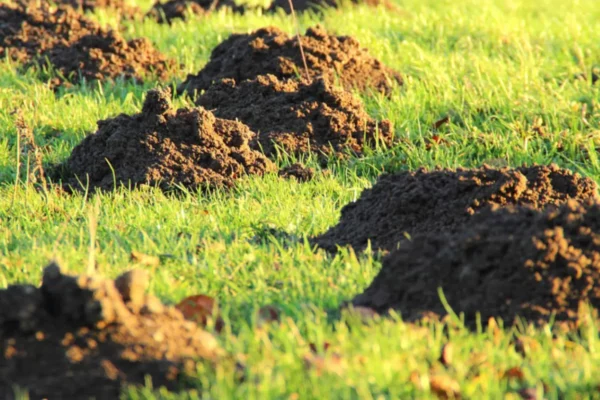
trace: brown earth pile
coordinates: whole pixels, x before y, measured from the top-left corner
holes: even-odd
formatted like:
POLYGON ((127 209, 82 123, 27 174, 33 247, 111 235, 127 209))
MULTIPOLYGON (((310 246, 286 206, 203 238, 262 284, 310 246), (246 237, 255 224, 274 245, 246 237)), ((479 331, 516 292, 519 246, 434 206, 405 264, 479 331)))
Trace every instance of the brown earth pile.
POLYGON ((455 233, 429 232, 415 236, 412 241, 406 242, 384 259, 383 268, 365 292, 353 300, 353 305, 370 307, 381 312, 391 309, 399 310, 405 320, 415 320, 432 314, 442 316, 446 314, 437 292, 440 286, 454 313, 464 313, 468 326, 475 326, 476 312, 480 313, 484 323, 491 317, 501 318, 510 325, 518 316, 537 324, 549 322, 554 314, 560 326, 573 328, 588 319, 589 311, 583 304, 587 303, 596 309, 600 308, 600 205, 593 201, 581 202, 571 200, 558 208, 541 211, 526 206, 490 209, 481 212, 455 233))
POLYGON ((179 184, 189 188, 208 187, 228 187, 233 185, 235 179, 247 174, 262 174, 276 168, 262 153, 252 150, 249 145, 256 135, 242 123, 217 118, 210 112, 202 108, 190 108, 174 110, 170 103, 170 91, 150 90, 147 95, 141 113, 133 115, 120 115, 115 118, 98 122, 98 131, 88 136, 75 148, 66 163, 67 172, 77 177, 66 181, 72 186, 79 187, 77 179, 84 184, 88 183, 91 189, 111 190, 117 184, 137 186, 143 184, 158 185, 165 190, 179 184))
POLYGON ((64 276, 56 264, 50 264, 44 271, 42 284, 39 288, 32 285, 12 285, 0 292, 0 398, 13 399, 13 390, 17 387, 28 391, 30 399, 81 398, 118 399, 120 390, 126 384, 144 384, 146 375, 150 375, 154 387, 165 386, 170 389, 177 389, 179 378, 195 366, 195 362, 200 360, 217 361, 221 351, 214 337, 183 317, 177 309, 163 305, 155 296, 145 294, 148 278, 146 271, 134 270, 122 275, 114 281, 92 276, 64 276))
POLYGON ((300 182, 307 182, 313 179, 315 174, 315 170, 313 168, 307 167, 299 163, 295 163, 281 169, 278 174, 280 177, 288 179, 295 179, 300 182))
POLYGON ((242 13, 246 10, 244 7, 236 4, 234 0, 172 0, 165 2, 158 1, 154 4, 151 10, 147 13, 147 17, 154 19, 161 23, 170 23, 175 19, 181 19, 185 20, 188 13, 199 15, 207 14, 213 11, 223 8, 230 8, 233 12, 242 13))
POLYGON ((276 145, 293 154, 305 154, 310 151, 323 155, 336 155, 340 157, 351 151, 359 155, 366 146, 374 146, 377 142, 390 144, 393 137, 393 131, 389 121, 376 122, 367 115, 360 101, 347 92, 334 88, 321 78, 308 83, 291 80, 280 80, 272 75, 265 75, 239 83, 231 79, 225 79, 213 85, 197 100, 197 104, 214 112, 217 117, 228 119, 238 119, 258 133, 258 140, 265 154, 273 157, 276 153, 276 145))
MULTIPOLYGON (((266 74, 272 74, 281 79, 288 78, 306 77, 297 38, 286 33, 275 27, 268 27, 246 34, 234 34, 215 48, 207 65, 196 75, 188 75, 187 79, 180 85, 179 91, 200 92, 209 88, 213 82, 227 77, 239 82, 266 74)), ((361 48, 357 40, 349 36, 339 36, 329 35, 321 26, 309 28, 301 39, 307 64, 311 78, 322 76, 329 82, 339 81, 344 87, 351 89, 356 88, 363 90, 371 88, 388 94, 394 85, 403 83, 400 75, 369 55, 367 49, 361 48)))
POLYGON ((53 3, 60 5, 73 7, 77 10, 81 10, 85 12, 93 12, 99 9, 109 9, 118 11, 124 18, 133 18, 139 14, 139 9, 130 5, 127 1, 121 0, 54 0, 53 3))
POLYGON ((142 80, 151 73, 163 79, 168 76, 170 69, 175 68, 175 63, 156 50, 148 39, 135 39, 127 41, 115 30, 106 30, 69 7, 53 9, 46 6, 38 7, 31 5, 12 5, 0 4, 0 56, 8 55, 15 60, 31 65, 40 64, 45 66, 48 62, 55 69, 59 76, 53 80, 53 84, 62 84, 69 80, 76 81, 82 78, 89 80, 111 80, 119 78, 142 80))
MULTIPOLYGON (((295 12, 312 11, 320 11, 327 8, 338 8, 344 5, 345 3, 350 4, 363 4, 374 7, 382 5, 389 10, 395 9, 392 3, 385 0, 350 0, 346 1, 342 0, 292 0, 295 12)), ((282 10, 287 14, 291 14, 291 9, 289 5, 289 0, 274 0, 268 9, 271 12, 277 12, 278 10, 282 10)))
POLYGON ((458 231, 478 210, 491 205, 528 205, 537 209, 559 205, 570 199, 584 200, 597 198, 597 186, 592 180, 553 165, 496 169, 485 166, 478 169, 442 169, 427 171, 423 169, 413 172, 404 172, 382 176, 372 188, 364 191, 358 201, 348 204, 342 209, 339 223, 324 234, 314 239, 314 243, 330 251, 335 251, 338 246, 350 245, 357 251, 364 250, 370 240, 373 249, 393 250, 405 237, 405 233, 411 235, 440 233, 458 231))

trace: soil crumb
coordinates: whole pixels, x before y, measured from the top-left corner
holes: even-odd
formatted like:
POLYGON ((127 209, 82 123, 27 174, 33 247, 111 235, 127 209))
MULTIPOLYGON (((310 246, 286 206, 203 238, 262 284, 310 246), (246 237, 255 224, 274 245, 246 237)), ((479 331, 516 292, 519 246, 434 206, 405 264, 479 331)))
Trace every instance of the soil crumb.
POLYGON ((311 151, 324 157, 331 155, 343 157, 349 153, 361 154, 365 147, 380 144, 391 144, 393 137, 393 131, 389 120, 378 122, 369 117, 359 100, 350 93, 334 87, 323 79, 317 79, 309 83, 300 82, 295 80, 280 80, 271 74, 238 83, 232 79, 225 79, 213 85, 201 96, 197 99, 197 104, 214 112, 217 117, 228 119, 238 119, 258 133, 258 139, 261 149, 270 157, 276 157, 278 147, 290 154, 305 154, 311 151))
POLYGON ((293 164, 288 166, 281 169, 278 173, 280 177, 287 179, 295 179, 300 182, 307 182, 313 179, 315 174, 315 170, 313 168, 307 167, 302 164, 298 163, 293 164))
POLYGON ((127 1, 121 0, 54 0, 53 2, 58 5, 69 6, 77 10, 80 10, 84 12, 94 12, 100 9, 106 9, 115 10, 124 18, 130 19, 135 17, 140 14, 140 10, 138 8, 131 5, 127 1))
POLYGON ((481 313, 481 321, 485 322, 491 317, 499 318, 511 325, 517 316, 536 324, 548 323, 554 316, 560 327, 575 328, 583 322, 589 323, 590 309, 582 305, 587 303, 596 309, 600 308, 600 205, 592 200, 581 202, 570 200, 561 206, 541 211, 527 206, 491 207, 482 211, 455 233, 431 232, 415 236, 412 241, 406 242, 384 259, 383 268, 365 292, 352 300, 355 306, 366 306, 381 312, 391 309, 399 310, 405 320, 412 321, 423 317, 442 316, 447 314, 439 298, 438 287, 442 288, 444 294, 455 314, 464 313, 467 324, 474 328, 477 312, 481 313))
POLYGON ((45 6, 0 4, 0 56, 8 56, 17 61, 30 65, 38 64, 44 66, 48 64, 55 70, 57 76, 51 80, 52 85, 57 86, 83 79, 90 81, 97 80, 113 80, 118 78, 142 80, 149 75, 154 75, 161 79, 166 79, 172 69, 176 68, 176 63, 168 59, 157 50, 147 38, 126 41, 116 30, 106 30, 69 7, 52 8, 45 6))
POLYGON ((15 387, 28 391, 30 398, 81 398, 116 399, 125 384, 144 384, 146 375, 150 375, 154 388, 164 386, 172 390, 178 389, 180 377, 194 370, 197 361, 215 362, 222 353, 215 338, 192 322, 184 320, 183 315, 173 307, 163 305, 158 298, 145 293, 149 278, 145 270, 132 270, 118 277, 115 281, 93 276, 65 276, 53 262, 44 269, 42 287, 30 285, 12 285, 0 292, 0 395, 3 399, 12 398, 15 387))
POLYGON ((339 223, 312 241, 323 248, 334 253, 338 246, 350 245, 357 251, 364 251, 369 240, 373 249, 392 250, 409 235, 440 233, 457 231, 479 210, 487 206, 527 205, 539 209, 549 206, 557 206, 571 199, 582 200, 598 198, 596 182, 553 164, 548 166, 539 166, 497 169, 486 166, 476 169, 441 169, 430 171, 424 169, 382 176, 372 188, 365 190, 357 201, 347 205, 342 209, 339 223))
MULTIPOLYGON (((328 8, 339 8, 346 4, 353 5, 365 4, 365 5, 373 7, 382 6, 389 10, 394 10, 395 8, 393 4, 386 0, 351 0, 347 1, 341 0, 293 0, 294 11, 299 12, 309 11, 318 12, 328 8)), ((289 4, 289 0, 274 0, 268 9, 271 12, 276 12, 282 10, 287 14, 291 14, 291 9, 289 4)))
POLYGON ((151 18, 161 23, 170 23, 175 19, 180 19, 185 20, 189 13, 199 15, 209 14, 210 12, 224 8, 229 8, 233 12, 243 14, 245 10, 245 6, 238 5, 232 0, 171 0, 165 2, 159 1, 154 4, 151 10, 147 13, 147 17, 151 18))
POLYGON ((157 185, 166 190, 179 186, 195 189, 233 186, 235 179, 247 174, 263 174, 269 171, 275 171, 275 166, 262 153, 252 150, 248 145, 257 136, 245 125, 239 122, 216 118, 212 113, 200 107, 174 110, 170 103, 171 91, 155 89, 148 92, 141 113, 133 115, 120 115, 115 118, 98 122, 98 130, 84 139, 73 151, 66 163, 66 171, 76 177, 67 181, 71 186, 80 187, 79 181, 93 189, 111 190, 116 186, 157 185))
MULTIPOLYGON (((306 77, 297 37, 289 35, 276 27, 266 27, 247 34, 234 34, 215 48, 207 65, 196 75, 188 75, 187 79, 179 86, 179 91, 186 91, 192 94, 208 89, 212 83, 227 77, 238 82, 255 78, 260 75, 271 74, 276 76, 280 79, 306 77)), ((311 78, 321 76, 329 82, 339 82, 346 88, 364 90, 371 88, 384 93, 390 93, 394 85, 402 84, 401 76, 368 54, 367 49, 361 48, 357 40, 349 36, 339 36, 329 35, 320 25, 308 29, 301 40, 309 72, 311 78)))

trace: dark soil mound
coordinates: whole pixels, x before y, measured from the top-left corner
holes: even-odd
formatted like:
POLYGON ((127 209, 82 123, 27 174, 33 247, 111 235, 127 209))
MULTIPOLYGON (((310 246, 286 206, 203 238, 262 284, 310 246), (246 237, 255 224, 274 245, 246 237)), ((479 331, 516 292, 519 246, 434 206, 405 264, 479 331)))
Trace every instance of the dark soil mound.
POLYGON ((572 327, 578 323, 581 302, 589 302, 593 308, 600 308, 600 205, 591 201, 583 203, 572 200, 557 209, 549 209, 542 212, 528 207, 513 207, 482 211, 454 234, 433 233, 416 236, 412 241, 404 243, 384 260, 383 268, 367 290, 353 300, 354 305, 371 307, 379 311, 393 309, 400 310, 404 319, 413 320, 432 313, 439 315, 447 314, 437 294, 440 286, 452 309, 457 313, 464 312, 467 324, 474 326, 476 313, 480 311, 483 323, 490 317, 500 317, 510 325, 518 315, 534 323, 548 322, 554 313, 557 321, 565 321, 572 327))
MULTIPOLYGON (((197 92, 208 89, 212 83, 224 78, 230 78, 238 82, 266 74, 272 74, 280 78, 296 78, 301 75, 306 77, 297 38, 286 33, 275 27, 267 27, 248 34, 233 34, 213 50, 209 63, 196 75, 189 75, 179 88, 180 91, 197 92)), ((401 84, 402 80, 399 74, 391 70, 369 55, 366 49, 360 47, 358 41, 351 37, 328 35, 324 29, 318 26, 309 29, 301 39, 307 63, 311 77, 323 76, 329 82, 340 81, 344 87, 364 90, 370 87, 388 94, 394 83, 401 84)))
POLYGON ((27 390, 32 399, 47 398, 80 398, 117 399, 122 386, 126 384, 143 384, 146 375, 151 376, 154 387, 165 386, 171 389, 177 389, 179 376, 193 368, 196 360, 216 361, 221 351, 214 337, 201 329, 193 322, 185 321, 182 314, 174 308, 165 306, 156 297, 144 294, 148 281, 146 271, 136 270, 124 274, 115 281, 92 276, 64 276, 54 263, 44 269, 42 286, 38 288, 31 285, 14 285, 0 291, 0 397, 9 400, 15 387, 27 390))
POLYGON ((120 78, 141 80, 151 73, 163 79, 167 77, 169 70, 175 66, 174 62, 167 59, 153 47, 147 39, 135 39, 128 42, 113 30, 105 30, 69 7, 54 9, 44 6, 22 5, 12 6, 0 4, 0 57, 8 54, 11 58, 29 65, 36 64, 46 65, 48 61, 61 77, 52 80, 54 84, 63 84, 66 80, 78 81, 81 77, 90 80, 102 80, 120 78))
POLYGON ((281 81, 272 74, 237 83, 231 79, 225 79, 213 85, 197 100, 197 104, 213 111, 217 117, 228 119, 238 119, 258 133, 260 143, 266 155, 272 156, 276 155, 275 144, 289 153, 302 154, 312 151, 322 155, 336 154, 342 156, 349 151, 360 154, 365 146, 372 146, 377 142, 391 144, 393 134, 389 120, 378 123, 369 117, 358 100, 349 93, 332 87, 325 81, 320 79, 307 83, 291 80, 281 81))
POLYGON ((315 172, 314 168, 307 167, 299 163, 295 163, 291 165, 283 168, 278 172, 279 176, 288 179, 295 179, 301 182, 307 182, 313 179, 315 172))
POLYGON ((171 0, 164 3, 160 1, 156 2, 150 11, 148 12, 147 17, 152 18, 161 23, 171 23, 173 19, 181 19, 185 20, 188 12, 198 15, 207 14, 215 10, 223 8, 229 8, 234 12, 243 13, 245 8, 236 4, 233 0, 171 0))
MULTIPOLYGON (((217 118, 210 112, 200 108, 174 110, 170 104, 168 91, 150 90, 147 95, 142 112, 131 116, 123 114, 115 118, 98 122, 98 131, 88 136, 75 148, 66 163, 66 169, 84 184, 88 183, 92 189, 111 190, 117 184, 137 186, 141 184, 158 185, 165 189, 180 185, 191 188, 232 186, 235 179, 245 174, 260 174, 275 169, 272 163, 260 153, 250 149, 249 143, 256 135, 242 123, 217 118)), ((67 182, 76 187, 80 186, 74 178, 67 182)))
POLYGON ((121 0, 54 0, 53 2, 59 5, 74 7, 77 10, 81 10, 85 12, 93 12, 99 9, 108 9, 117 10, 124 18, 133 18, 140 13, 136 7, 132 7, 127 1, 121 0))
POLYGON ((382 176, 374 187, 364 191, 358 201, 348 204, 342 209, 340 222, 324 234, 314 239, 315 244, 330 251, 335 251, 337 246, 350 245, 357 251, 363 250, 370 239, 373 249, 393 250, 405 237, 405 232, 412 236, 424 233, 454 232, 462 227, 473 214, 485 206, 528 205, 538 209, 561 204, 570 199, 586 200, 597 197, 597 185, 591 180, 559 168, 555 165, 496 169, 485 166, 478 169, 469 169, 405 172, 382 176))
MULTIPOLYGON (((346 1, 342 0, 292 0, 293 5, 295 12, 312 11, 320 11, 327 8, 338 8, 345 4, 343 3, 354 4, 365 4, 374 7, 381 5, 385 7, 389 10, 393 10, 395 8, 392 3, 385 0, 350 0, 346 1)), ((268 10, 271 12, 277 12, 278 10, 282 10, 287 14, 291 14, 291 9, 289 5, 289 0, 274 0, 268 10)))

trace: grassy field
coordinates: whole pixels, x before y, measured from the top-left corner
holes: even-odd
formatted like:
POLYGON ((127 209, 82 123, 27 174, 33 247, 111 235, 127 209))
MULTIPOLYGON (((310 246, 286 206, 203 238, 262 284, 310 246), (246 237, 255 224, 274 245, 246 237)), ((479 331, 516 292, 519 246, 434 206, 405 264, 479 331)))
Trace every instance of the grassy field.
MULTIPOLYGON (((38 282, 46 262, 55 257, 70 272, 86 271, 94 219, 98 220, 95 257, 100 272, 112 277, 131 267, 130 251, 160 256, 161 264, 152 270, 151 291, 171 304, 188 295, 203 293, 217 298, 227 326, 218 337, 223 347, 246 365, 246 379, 239 383, 233 363, 224 363, 215 370, 200 370, 192 380, 199 390, 170 394, 148 387, 125 391, 124 399, 178 398, 311 399, 340 398, 435 398, 440 387, 454 390, 464 398, 578 398, 600 398, 600 342, 594 329, 568 335, 553 335, 551 327, 502 329, 485 323, 480 332, 467 331, 458 324, 431 323, 418 326, 403 323, 400 315, 363 324, 358 318, 337 312, 338 306, 363 290, 381 267, 378 258, 345 250, 334 257, 310 247, 306 239, 336 223, 342 206, 355 199, 385 171, 445 166, 513 165, 554 162, 599 181, 600 167, 596 148, 600 143, 600 84, 591 85, 590 70, 600 64, 600 6, 596 0, 397 0, 397 12, 359 7, 327 12, 321 17, 307 13, 298 17, 302 30, 319 22, 334 33, 354 36, 378 58, 405 75, 405 85, 389 99, 375 95, 361 94, 371 116, 390 119, 403 143, 391 149, 378 149, 362 158, 338 164, 312 182, 301 184, 271 176, 243 179, 233 192, 205 195, 190 192, 176 198, 152 189, 85 196, 36 192, 22 168, 18 179, 16 129, 12 109, 21 109, 43 151, 44 164, 60 163, 85 135, 95 130, 96 120, 140 110, 145 91, 158 83, 77 86, 54 95, 35 71, 20 72, 9 60, 0 63, 0 288, 16 282, 38 282), (281 323, 258 326, 256 311, 267 304, 281 309, 281 323), (437 132, 447 143, 427 148, 434 122, 446 116, 452 119, 437 132), (449 343, 452 359, 439 360, 442 347, 449 343), (311 356, 310 344, 330 348, 311 356), (273 231, 285 231, 291 236, 273 235, 273 231), (516 351, 516 341, 527 351, 516 351), (588 79, 575 79, 584 72, 588 79)), ((160 50, 184 64, 172 84, 199 70, 209 58, 211 49, 231 33, 273 25, 293 33, 294 22, 286 16, 216 14, 167 26, 150 21, 121 22, 126 37, 148 36, 160 50)), ((120 23, 115 15, 100 12, 93 17, 114 27, 120 23)), ((179 98, 178 105, 191 105, 189 98, 179 98)), ((282 158, 280 166, 293 161, 282 158)), ((308 156, 306 162, 318 166, 308 156)))

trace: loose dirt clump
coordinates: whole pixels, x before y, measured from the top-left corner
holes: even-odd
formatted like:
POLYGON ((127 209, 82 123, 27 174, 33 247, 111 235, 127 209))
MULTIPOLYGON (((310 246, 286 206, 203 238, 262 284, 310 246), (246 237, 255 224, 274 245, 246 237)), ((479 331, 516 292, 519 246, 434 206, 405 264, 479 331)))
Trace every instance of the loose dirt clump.
MULTIPOLYGON (((207 90, 213 82, 229 77, 237 82, 249 79, 253 79, 260 75, 271 74, 281 79, 305 77, 305 72, 297 38, 286 33, 275 27, 268 27, 246 34, 234 34, 215 48, 207 65, 196 75, 188 75, 187 79, 180 85, 179 90, 191 93, 207 90)), ((339 82, 346 88, 364 90, 371 88, 388 94, 394 85, 403 83, 400 75, 369 55, 367 49, 361 48, 357 40, 349 36, 330 36, 322 27, 318 26, 307 30, 305 35, 301 37, 304 53, 311 78, 322 76, 329 82, 339 82)))
POLYGON ((180 19, 185 20, 188 14, 203 15, 222 8, 229 8, 234 12, 244 14, 245 7, 238 5, 232 0, 171 0, 166 2, 159 1, 155 3, 151 10, 147 13, 147 17, 154 19, 161 23, 170 23, 175 19, 180 19))
POLYGON ((44 271, 42 284, 39 288, 32 285, 12 285, 0 292, 0 398, 12 398, 15 387, 29 392, 29 398, 85 398, 114 399, 119 398, 120 389, 127 384, 144 384, 146 375, 150 376, 154 387, 165 386, 170 389, 177 389, 180 377, 195 367, 196 361, 218 361, 221 351, 214 337, 183 317, 177 309, 163 305, 155 296, 145 294, 148 278, 146 271, 134 270, 122 275, 114 281, 94 276, 64 276, 56 264, 50 264, 44 271))
POLYGON ((74 149, 65 166, 68 173, 74 176, 66 182, 74 187, 80 187, 79 181, 93 189, 111 190, 118 185, 157 185, 164 189, 180 186, 191 188, 208 187, 228 187, 233 185, 235 179, 247 174, 261 174, 275 170, 274 165, 262 154, 249 148, 249 144, 256 135, 243 123, 216 118, 211 112, 201 108, 187 108, 174 110, 170 103, 170 90, 152 90, 147 93, 142 112, 131 116, 122 114, 112 119, 98 121, 98 131, 88 136, 74 149))
POLYGON ((123 18, 131 19, 139 15, 140 10, 130 5, 127 1, 121 0, 54 0, 53 2, 58 5, 69 6, 77 10, 80 10, 84 12, 94 12, 99 9, 106 9, 115 10, 119 12, 123 18))
POLYGON ((584 200, 598 198, 596 183, 555 165, 495 169, 487 166, 477 169, 440 169, 432 171, 421 170, 382 176, 372 188, 364 191, 358 201, 348 204, 342 209, 339 223, 312 241, 328 251, 336 251, 337 246, 351 245, 356 251, 364 250, 370 240, 373 249, 392 250, 408 235, 426 234, 457 231, 479 210, 487 206, 528 205, 537 209, 559 205, 570 199, 584 200))
POLYGON ((315 170, 313 168, 307 167, 299 163, 295 163, 281 169, 278 173, 280 177, 287 179, 295 179, 301 182, 307 182, 313 179, 315 174, 315 170))
POLYGON ((69 7, 54 9, 47 6, 21 5, 0 5, 0 56, 8 55, 15 60, 30 65, 50 65, 59 76, 51 81, 55 85, 62 85, 69 81, 89 80, 112 80, 119 78, 142 80, 148 75, 153 74, 162 79, 166 79, 171 69, 175 68, 176 64, 164 56, 154 48, 150 41, 144 38, 127 41, 115 30, 106 30, 69 7))
POLYGON ((570 200, 557 209, 537 210, 527 206, 488 209, 473 218, 455 233, 431 232, 415 236, 412 241, 406 242, 384 259, 383 268, 365 292, 352 300, 355 306, 370 307, 381 313, 390 309, 399 310, 405 320, 415 320, 430 314, 442 316, 447 314, 438 296, 438 287, 442 288, 445 297, 455 313, 464 313, 468 326, 475 326, 476 313, 480 313, 483 322, 492 317, 500 318, 510 325, 519 316, 530 322, 538 324, 546 323, 554 317, 564 327, 574 328, 580 323, 589 321, 589 312, 600 307, 600 205, 591 199, 583 203, 570 200), (585 307, 584 303, 590 303, 592 310, 585 307))
POLYGON ((228 119, 238 119, 258 133, 258 141, 265 154, 271 157, 276 156, 276 146, 291 154, 305 154, 310 151, 322 156, 335 155, 341 158, 349 152, 361 154, 366 146, 373 146, 378 143, 391 144, 394 132, 389 121, 376 122, 365 112, 360 101, 347 92, 334 88, 322 78, 308 83, 291 80, 280 80, 271 74, 238 83, 231 79, 225 79, 213 85, 197 100, 197 104, 214 112, 217 117, 228 119))
MULTIPOLYGON (((300 12, 309 11, 318 12, 328 8, 339 8, 346 3, 353 5, 364 4, 368 6, 375 7, 382 5, 389 10, 394 10, 395 8, 392 3, 385 0, 350 0, 346 1, 342 0, 293 0, 293 7, 296 12, 300 12)), ((276 12, 282 10, 287 14, 291 14, 291 9, 289 5, 289 0, 274 0, 268 9, 271 12, 276 12)))

